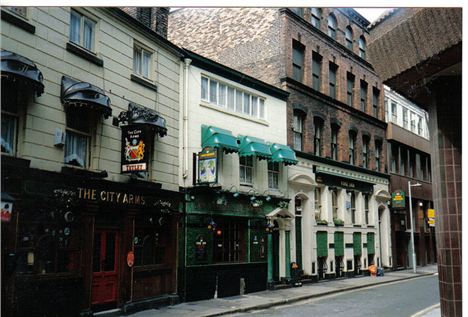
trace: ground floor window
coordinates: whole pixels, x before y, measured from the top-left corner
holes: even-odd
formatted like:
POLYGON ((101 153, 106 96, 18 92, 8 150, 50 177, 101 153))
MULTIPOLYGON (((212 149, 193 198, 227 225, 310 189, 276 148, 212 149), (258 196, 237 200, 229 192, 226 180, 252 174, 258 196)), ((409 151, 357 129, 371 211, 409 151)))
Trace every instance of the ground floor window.
POLYGON ((171 232, 170 219, 166 216, 156 215, 139 216, 135 218, 135 234, 133 239, 135 256, 135 266, 141 266, 165 263, 167 259, 168 247, 170 243, 171 232))
POLYGON ((213 233, 214 235, 213 258, 214 262, 239 262, 245 260, 246 248, 246 243, 245 239, 246 233, 246 220, 223 218, 225 219, 218 219, 216 229, 213 233))

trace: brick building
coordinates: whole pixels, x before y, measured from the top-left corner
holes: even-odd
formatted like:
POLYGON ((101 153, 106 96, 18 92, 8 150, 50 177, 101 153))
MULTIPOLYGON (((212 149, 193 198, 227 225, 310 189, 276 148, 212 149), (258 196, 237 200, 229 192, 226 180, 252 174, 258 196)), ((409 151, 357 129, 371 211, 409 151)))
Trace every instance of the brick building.
MULTIPOLYGON (((279 255, 283 264, 283 257, 297 262, 308 279, 332 278, 336 276, 361 274, 361 270, 373 261, 378 265, 391 266, 390 218, 387 203, 389 198, 385 159, 386 149, 382 83, 366 58, 367 28, 369 22, 352 9, 306 8, 283 9, 241 8, 216 8, 212 9, 181 9, 170 12, 168 38, 175 43, 289 92, 287 116, 288 145, 295 149, 300 164, 289 169, 289 196, 292 200, 289 205, 289 213, 295 216, 285 225, 285 236, 279 236, 279 255), (286 251, 284 245, 291 245, 286 251)), ((279 266, 273 275, 274 282, 279 283, 290 278, 289 263, 279 266)))
POLYGON ((436 232, 440 295, 442 316, 462 316, 462 224, 461 220, 462 206, 461 128, 462 124, 461 100, 462 92, 461 84, 462 78, 462 8, 399 8, 388 12, 370 26, 369 56, 379 75, 389 87, 416 103, 427 108, 431 119, 430 125, 432 148, 433 199, 436 212, 436 232))

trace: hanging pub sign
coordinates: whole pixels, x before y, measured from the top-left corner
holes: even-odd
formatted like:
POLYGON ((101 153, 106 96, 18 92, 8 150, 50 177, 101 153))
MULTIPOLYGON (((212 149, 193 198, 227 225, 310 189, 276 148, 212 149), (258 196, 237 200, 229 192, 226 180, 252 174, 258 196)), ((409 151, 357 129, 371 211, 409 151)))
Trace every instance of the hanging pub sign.
POLYGON ((405 192, 401 190, 398 190, 392 193, 392 207, 395 208, 405 208, 405 192))
POLYGON ((198 183, 202 183, 206 184, 211 183, 217 183, 218 174, 217 153, 217 149, 212 147, 205 147, 202 151, 198 153, 198 183))
POLYGON ((147 146, 146 132, 143 126, 139 125, 129 125, 122 127, 122 140, 121 145, 122 149, 121 158, 121 169, 123 173, 127 173, 146 172, 148 167, 148 151, 147 146))
POLYGON ((10 222, 11 220, 13 205, 13 203, 8 201, 1 201, 1 222, 10 222))

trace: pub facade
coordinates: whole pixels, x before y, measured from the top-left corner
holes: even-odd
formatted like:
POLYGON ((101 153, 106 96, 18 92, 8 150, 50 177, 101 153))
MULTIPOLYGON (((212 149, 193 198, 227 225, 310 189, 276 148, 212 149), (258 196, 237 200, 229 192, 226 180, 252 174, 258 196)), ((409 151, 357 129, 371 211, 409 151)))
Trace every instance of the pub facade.
POLYGON ((180 196, 178 180, 178 159, 179 76, 181 51, 162 36, 150 30, 119 9, 95 8, 2 7, 1 12, 2 142, 2 316, 84 316, 108 310, 117 310, 126 313, 177 301, 177 273, 176 268, 180 196))

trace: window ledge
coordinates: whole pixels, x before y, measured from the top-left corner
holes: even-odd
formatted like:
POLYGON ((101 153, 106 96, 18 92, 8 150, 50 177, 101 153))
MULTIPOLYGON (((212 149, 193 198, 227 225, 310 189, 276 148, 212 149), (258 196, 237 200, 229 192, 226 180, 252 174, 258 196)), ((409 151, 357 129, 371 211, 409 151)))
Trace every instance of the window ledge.
POLYGON ((131 74, 131 78, 130 76, 131 81, 135 82, 139 84, 156 92, 158 91, 158 89, 156 85, 150 81, 139 76, 134 74, 131 74))
POLYGON ((100 58, 95 54, 73 43, 69 42, 67 42, 66 46, 66 50, 93 63, 96 65, 103 67, 103 60, 100 58))
POLYGON ((32 34, 35 34, 35 26, 31 24, 27 21, 24 19, 17 16, 16 15, 5 10, 1 10, 1 19, 6 21, 28 32, 32 34))
POLYGON ((269 124, 266 120, 262 119, 257 119, 238 112, 226 110, 226 109, 221 107, 221 106, 214 105, 204 101, 200 101, 200 106, 208 108, 234 116, 250 121, 261 124, 267 126, 269 126, 269 124))

